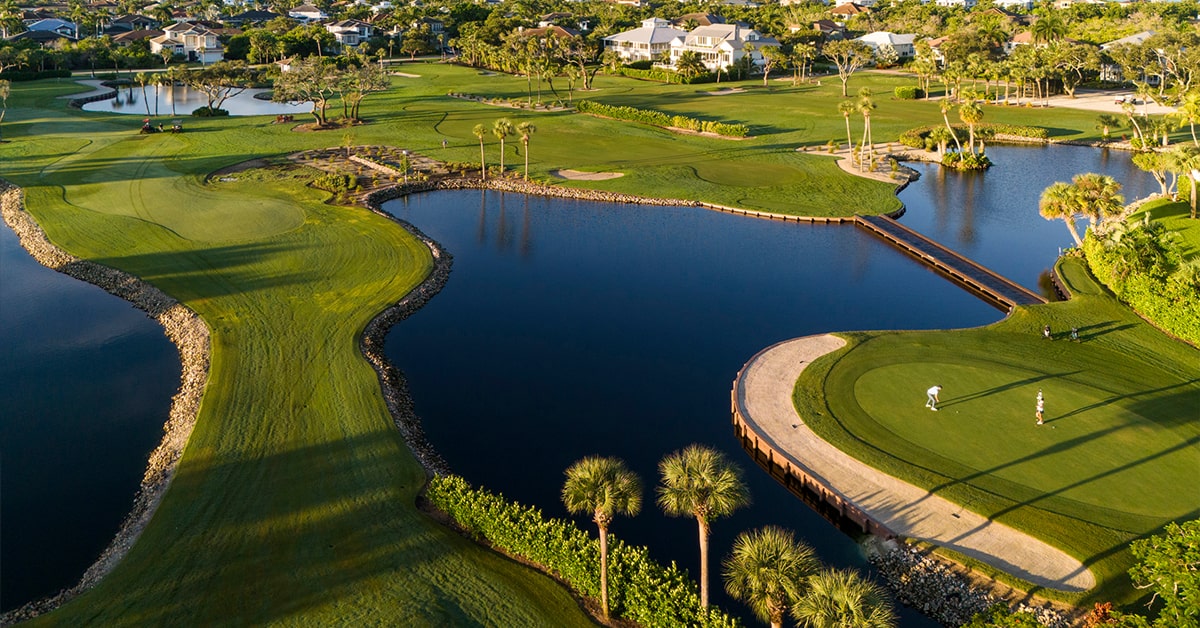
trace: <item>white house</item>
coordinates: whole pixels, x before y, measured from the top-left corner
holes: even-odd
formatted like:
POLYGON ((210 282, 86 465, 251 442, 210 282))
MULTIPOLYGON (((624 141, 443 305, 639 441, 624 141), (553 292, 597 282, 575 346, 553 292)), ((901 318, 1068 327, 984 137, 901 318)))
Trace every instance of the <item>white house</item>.
POLYGON ((202 25, 180 22, 169 25, 163 28, 164 34, 150 40, 150 51, 156 54, 167 48, 173 53, 184 56, 188 61, 199 61, 205 64, 223 60, 223 47, 218 41, 218 34, 202 25))
POLYGON ((349 19, 325 24, 325 29, 333 34, 340 46, 356 47, 374 35, 373 25, 357 20, 349 19))
POLYGON ((1146 30, 1123 38, 1105 43, 1100 45, 1100 50, 1107 50, 1114 47, 1125 44, 1141 45, 1151 37, 1155 35, 1155 31, 1151 30, 1146 30))
POLYGON ((320 21, 328 19, 329 15, 317 7, 309 4, 303 4, 288 11, 288 17, 307 23, 315 21, 320 21))
POLYGON ((977 0, 935 0, 935 5, 943 7, 960 7, 969 10, 973 8, 977 4, 977 0))
POLYGON ((614 52, 627 62, 649 60, 653 60, 670 51, 672 41, 687 35, 686 31, 673 28, 669 21, 658 18, 651 18, 643 21, 641 27, 606 37, 604 39, 606 49, 614 52))
POLYGON ((695 51, 710 71, 728 68, 738 63, 748 54, 755 65, 760 66, 764 64, 761 48, 766 47, 778 47, 781 43, 771 38, 763 36, 756 31, 736 24, 714 24, 696 28, 682 37, 678 37, 671 42, 671 61, 673 66, 685 51, 695 51), (747 50, 748 44, 754 48, 751 52, 747 50))
POLYGON ((915 55, 915 34, 897 34, 885 31, 876 31, 855 39, 870 47, 874 53, 884 46, 889 46, 895 50, 901 60, 911 58, 915 55))

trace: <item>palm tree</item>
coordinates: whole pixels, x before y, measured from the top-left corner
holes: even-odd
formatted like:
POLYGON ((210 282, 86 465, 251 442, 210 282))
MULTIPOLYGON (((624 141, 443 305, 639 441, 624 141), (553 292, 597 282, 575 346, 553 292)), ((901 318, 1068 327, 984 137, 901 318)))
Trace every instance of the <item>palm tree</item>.
POLYGON ((851 131, 850 126, 850 115, 856 111, 857 107, 855 102, 851 100, 843 100, 838 105, 838 111, 844 116, 848 142, 848 154, 853 155, 853 148, 851 131))
POLYGON ((1035 22, 1031 26, 1030 30, 1034 43, 1048 43, 1055 40, 1060 39, 1066 35, 1067 29, 1066 23, 1058 13, 1048 11, 1035 22))
POLYGON ((950 123, 948 117, 949 111, 953 108, 953 104, 945 95, 939 103, 941 111, 946 128, 955 142, 958 152, 962 153, 962 146, 956 133, 950 123))
POLYGON ((1200 117, 1200 91, 1194 89, 1185 93, 1176 111, 1175 115, 1179 120, 1181 128, 1186 123, 1189 127, 1190 133, 1193 141, 1193 145, 1200 146, 1200 140, 1198 140, 1195 130, 1195 123, 1200 117))
POLYGON ((562 491, 562 499, 568 511, 574 514, 590 513, 599 530, 601 563, 600 567, 602 612, 605 618, 609 616, 608 593, 608 555, 607 532, 614 517, 619 514, 636 515, 640 509, 642 488, 639 478, 625 466, 624 462, 616 458, 588 457, 577 462, 567 469, 565 482, 562 491))
MULTIPOLYGON (((6 79, 0 79, 0 123, 2 123, 6 114, 7 106, 7 99, 11 92, 11 81, 6 79)), ((2 135, 0 135, 0 140, 2 140, 2 135)))
POLYGON ((484 139, 488 132, 488 129, 482 124, 476 124, 473 129, 473 134, 479 139, 481 154, 481 175, 483 180, 486 180, 487 176, 486 163, 484 147, 484 139))
POLYGON ((828 570, 809 578, 808 591, 791 609, 793 617, 807 628, 894 628, 898 623, 889 599, 880 586, 861 577, 857 572, 850 570, 828 570))
POLYGON ((1200 180, 1200 150, 1185 145, 1175 149, 1171 154, 1171 168, 1181 178, 1186 177, 1189 183, 1189 189, 1190 217, 1194 220, 1197 216, 1197 185, 1200 180))
POLYGON ((680 55, 675 64, 676 71, 685 77, 692 78, 699 76, 707 71, 703 61, 695 51, 685 50, 680 55))
POLYGON ((1105 142, 1109 140, 1111 128, 1118 127, 1121 125, 1120 119, 1111 114, 1102 114, 1097 117, 1096 130, 1100 130, 1102 133, 1102 138, 1105 142))
POLYGON ((976 96, 974 92, 969 92, 965 95, 965 99, 959 108, 959 117, 968 127, 969 138, 968 145, 969 152, 973 155, 975 154, 975 126, 982 121, 984 114, 982 107, 976 100, 976 96))
POLYGON ((791 532, 772 526, 741 533, 735 540, 731 554, 724 562, 725 589, 731 596, 747 603, 759 618, 770 623, 773 628, 781 628, 783 619, 790 606, 801 598, 808 578, 817 572, 819 563, 812 548, 796 540, 791 532))
POLYGON ((536 131, 536 127, 530 122, 526 121, 518 124, 516 127, 517 132, 521 134, 521 138, 524 148, 525 169, 524 178, 528 182, 529 176, 529 150, 528 148, 531 135, 536 131))
POLYGON ((500 171, 503 174, 505 168, 504 163, 505 138, 513 132, 514 128, 511 122, 506 118, 502 118, 495 121, 492 131, 495 136, 500 140, 500 171))
POLYGON ((1063 182, 1055 182, 1044 190, 1039 199, 1039 212, 1043 218, 1049 220, 1062 219, 1066 224, 1077 246, 1082 246, 1082 241, 1074 224, 1074 218, 1078 210, 1078 204, 1074 194, 1075 190, 1070 184, 1063 182))
POLYGON ((698 524, 700 551, 700 598, 702 607, 707 607, 709 598, 708 554, 711 523, 716 518, 726 516, 750 502, 748 489, 742 480, 740 468, 731 462, 719 451, 699 445, 692 445, 665 458, 658 464, 662 482, 658 488, 658 504, 668 516, 694 516, 698 524))
POLYGON ((140 86, 143 100, 145 107, 147 116, 151 116, 150 104, 147 98, 146 87, 152 80, 151 76, 145 72, 137 72, 134 77, 134 82, 140 86))
POLYGON ((860 158, 860 168, 865 164, 870 157, 869 153, 873 151, 873 139, 871 135, 871 126, 870 119, 871 113, 877 106, 873 100, 871 90, 865 87, 858 91, 858 100, 856 104, 857 109, 862 115, 864 119, 864 131, 863 140, 860 144, 860 150, 863 154, 860 158))
POLYGON ((1094 173, 1084 173, 1075 175, 1072 179, 1080 213, 1088 217, 1094 228, 1108 218, 1119 215, 1124 207, 1124 197, 1119 194, 1122 186, 1113 177, 1094 173))

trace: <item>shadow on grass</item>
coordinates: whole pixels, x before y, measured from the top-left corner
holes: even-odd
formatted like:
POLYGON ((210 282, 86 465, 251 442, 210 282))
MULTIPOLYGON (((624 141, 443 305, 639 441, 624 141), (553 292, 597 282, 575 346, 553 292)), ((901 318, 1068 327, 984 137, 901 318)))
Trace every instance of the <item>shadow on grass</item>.
POLYGON ((1034 376, 987 389, 966 395, 950 398, 940 403, 939 408, 946 408, 1025 386, 1056 378, 1063 378, 1078 374, 1083 371, 1069 371, 1071 372, 1053 373, 1034 376))

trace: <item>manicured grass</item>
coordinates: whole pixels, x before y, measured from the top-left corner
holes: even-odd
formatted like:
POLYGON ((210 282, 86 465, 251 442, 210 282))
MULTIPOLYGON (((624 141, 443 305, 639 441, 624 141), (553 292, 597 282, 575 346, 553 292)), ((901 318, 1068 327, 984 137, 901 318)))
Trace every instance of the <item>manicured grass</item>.
POLYGON ((1176 234, 1184 260, 1188 261, 1200 258, 1200 220, 1194 220, 1190 218, 1191 209, 1185 196, 1178 202, 1171 202, 1167 200, 1158 200, 1149 202, 1142 206, 1139 211, 1129 217, 1130 223, 1137 223, 1144 219, 1145 215, 1149 214, 1152 220, 1161 222, 1169 232, 1176 234))
POLYGON ((55 242, 74 253, 146 278, 199 312, 213 331, 212 369, 200 416, 175 479, 148 528, 119 567, 94 589, 43 619, 58 625, 203 625, 237 623, 358 624, 384 621, 410 625, 591 625, 572 597, 553 580, 474 545, 418 512, 413 503, 426 477, 390 421, 373 371, 357 351, 357 340, 367 321, 422 280, 431 266, 428 250, 394 223, 364 210, 324 205, 324 194, 302 186, 294 171, 260 170, 231 182, 202 183, 209 166, 257 150, 280 151, 258 134, 235 132, 248 121, 225 122, 226 130, 193 129, 180 136, 137 136, 119 124, 96 123, 36 94, 21 89, 9 105, 16 118, 57 117, 48 127, 87 127, 87 144, 66 137, 20 136, 2 147, 0 173, 27 188, 27 204, 55 242))
POLYGON ((1078 259, 1066 259, 1058 269, 1075 295, 1070 302, 1018 309, 1009 319, 985 328, 956 331, 848 334, 849 347, 807 369, 797 385, 796 405, 820 435, 865 462, 1056 545, 1084 561, 1099 577, 1099 588, 1081 596, 1059 596, 1075 602, 1134 599, 1125 574, 1132 562, 1125 548, 1129 541, 1152 533, 1168 522, 1200 516, 1193 480, 1200 465, 1200 425, 1195 416, 1200 403, 1200 351, 1163 336, 1113 299, 1089 276, 1078 259), (935 383, 943 385, 941 412, 933 413, 924 407, 924 390, 935 383), (1040 388, 1046 396, 1046 425, 1034 425, 1035 396, 1040 388), (1055 340, 1043 341, 1038 331, 1044 323, 1059 331, 1055 340), (1070 342, 1064 331, 1078 326, 1081 342, 1070 342))
MULTIPOLYGON (((419 515, 412 502, 424 476, 389 422, 373 373, 357 353, 356 340, 368 319, 420 281, 430 266, 424 249, 393 223, 362 210, 331 207, 287 172, 259 171, 230 182, 204 182, 210 172, 241 161, 342 144, 392 144, 444 160, 475 162, 480 152, 471 127, 505 117, 538 125, 530 147, 532 176, 545 180, 555 168, 624 172, 620 180, 556 183, 818 216, 885 212, 899 207, 891 186, 844 175, 824 156, 794 151, 844 137, 836 80, 816 87, 743 82, 740 95, 708 96, 709 86, 669 86, 601 76, 589 98, 750 125, 754 137, 743 142, 683 135, 655 128, 573 114, 520 111, 449 98, 448 91, 515 98, 525 95, 525 80, 451 66, 418 64, 404 67, 421 78, 395 78, 395 90, 369 98, 362 110, 372 123, 346 131, 299 133, 268 118, 186 119, 184 135, 137 136, 141 117, 69 111, 57 96, 83 89, 65 81, 15 85, 0 147, 0 175, 26 188, 30 210, 57 244, 73 253, 143 276, 199 312, 213 331, 213 365, 200 418, 173 484, 150 526, 122 564, 95 589, 46 618, 60 624, 350 623, 390 621, 407 625, 580 625, 588 619, 555 583, 473 546, 419 515)), ((1048 524, 1042 535, 1094 562, 1109 583, 1126 560, 1121 544, 1177 508, 1162 494, 1139 515, 1104 502, 1090 486, 1071 487, 1047 498, 1034 470, 1015 466, 995 483, 1025 487, 1036 503, 1001 515, 1017 522, 1034 510, 1048 524), (1099 526, 1073 517, 1101 517, 1099 526)), ((1084 347, 1099 365, 1112 356, 1114 374, 1124 349, 1168 356, 1154 367, 1178 384, 1191 376, 1170 370, 1179 350, 1152 341, 1128 312, 1099 298, 1094 312, 1077 303, 1022 311, 993 330, 877 339, 880 347, 917 338, 931 347, 933 361, 951 364, 1010 336, 1019 355, 1044 320, 1089 320, 1084 347)), ((941 120, 935 103, 890 100, 890 88, 911 78, 865 74, 854 77, 851 90, 870 84, 880 97, 873 119, 876 141, 886 142, 908 128, 941 120)), ((987 108, 987 121, 1052 122, 1060 137, 1094 136, 1091 113, 987 108)), ((981 390, 1038 368, 1067 368, 1067 353, 1032 366, 1018 360, 990 373, 981 367, 957 380, 939 376, 948 389, 981 390)), ((1148 370, 1128 382, 1087 379, 1087 387, 1050 394, 1051 410, 1138 390, 1156 371, 1148 370)), ((1131 408, 1129 418, 1101 411, 1092 430, 1177 416, 1182 404, 1140 407, 1136 397, 1114 405, 1131 408)), ((968 480, 946 488, 947 496, 974 500, 975 484, 968 480)), ((934 479, 968 464, 959 452, 941 450, 952 471, 930 470, 934 479)), ((519 138, 509 137, 505 159, 511 169, 522 162, 519 138)), ((927 386, 909 377, 898 400, 927 386)), ((864 394, 864 404, 879 409, 885 397, 864 394)), ((487 139, 488 161, 497 163, 497 142, 487 139)), ((1072 477, 1085 478, 1087 465, 1071 463, 1072 477)), ((1145 442, 1159 448, 1172 441, 1165 435, 1145 442)), ((1029 410, 1014 391, 1015 415, 1029 410)), ((1194 384, 1173 393, 1193 400, 1194 384)), ((1176 459, 1168 456, 1155 467, 1170 470, 1176 459)))

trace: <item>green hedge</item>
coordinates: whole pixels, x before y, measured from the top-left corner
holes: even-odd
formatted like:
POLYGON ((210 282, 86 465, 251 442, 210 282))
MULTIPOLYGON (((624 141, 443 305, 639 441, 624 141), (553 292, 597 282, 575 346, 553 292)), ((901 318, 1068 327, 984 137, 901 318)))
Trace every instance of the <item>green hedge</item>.
POLYGON ((314 178, 312 185, 321 189, 336 193, 341 192, 348 191, 354 188, 357 182, 353 176, 347 174, 325 173, 314 178))
POLYGON ((0 79, 7 80, 15 82, 36 80, 50 78, 69 78, 71 74, 70 70, 60 70, 30 71, 17 71, 11 70, 0 73, 0 79))
MULTIPOLYGON (((545 517, 539 509, 510 502, 501 495, 474 488, 459 476, 438 476, 431 481, 426 494, 430 502, 453 518, 466 532, 510 554, 532 562, 564 581, 579 594, 595 599, 600 595, 598 541, 569 521, 545 517)), ((717 608, 702 609, 699 602, 697 584, 689 579, 687 573, 674 566, 664 567, 651 560, 645 547, 633 547, 609 535, 609 600, 611 613, 646 627, 668 627, 685 626, 733 628, 742 624, 717 608)))
POLYGON ((707 83, 715 81, 715 75, 707 73, 692 77, 688 77, 673 71, 661 69, 641 69, 626 66, 618 69, 617 74, 631 78, 656 81, 673 84, 690 84, 707 83))
POLYGON ((906 100, 911 100, 920 98, 924 96, 924 91, 915 86, 899 86, 894 89, 894 96, 899 99, 906 100))
POLYGON ((1175 276, 1164 277, 1152 275, 1153 269, 1146 272, 1118 272, 1120 253, 1089 232, 1085 238, 1082 249, 1091 272, 1123 302, 1162 329, 1195 345, 1200 345, 1200 289, 1195 285, 1190 285, 1175 276))
POLYGON ((576 103, 576 111, 622 120, 644 123, 664 127, 675 127, 700 132, 707 132, 729 137, 746 137, 750 131, 746 125, 722 123, 672 115, 654 110, 638 109, 633 107, 608 105, 588 100, 581 100, 576 103))
MULTIPOLYGON (((1039 140, 1046 140, 1050 137, 1048 129, 1042 127, 987 123, 976 125, 976 135, 983 133, 999 134, 1022 137, 1039 140)), ((929 125, 908 130, 901 133, 898 139, 901 144, 916 148, 926 148, 926 137, 935 128, 945 128, 944 125, 929 125)), ((951 126, 960 138, 964 138, 968 135, 966 125, 959 124, 951 126)))

